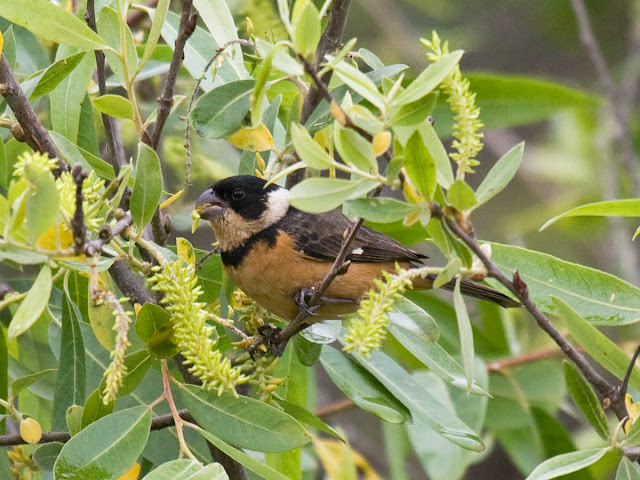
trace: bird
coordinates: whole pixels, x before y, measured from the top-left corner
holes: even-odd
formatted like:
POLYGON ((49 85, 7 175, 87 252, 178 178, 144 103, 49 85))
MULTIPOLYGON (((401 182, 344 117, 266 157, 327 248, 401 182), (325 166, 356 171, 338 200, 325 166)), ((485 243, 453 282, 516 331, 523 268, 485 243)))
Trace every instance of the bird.
MULTIPOLYGON (((355 223, 338 210, 317 214, 304 212, 290 205, 288 190, 258 177, 240 175, 225 178, 218 181, 198 198, 195 209, 199 218, 208 221, 218 242, 223 266, 230 279, 245 293, 268 311, 288 321, 294 320, 305 298, 300 295, 320 283, 328 273, 342 247, 344 232, 355 223)), ((423 265, 427 257, 410 249, 388 236, 363 225, 357 232, 347 259, 350 263, 347 270, 332 281, 319 305, 314 308, 309 323, 338 317, 357 310, 359 302, 374 285, 374 280, 382 277, 382 271, 395 272, 397 264, 403 268, 415 268, 423 265)), ((461 283, 461 292, 472 297, 492 302, 506 308, 521 306, 518 302, 484 284, 464 279, 461 283)), ((432 288, 435 274, 413 280, 413 289, 423 290, 432 288)), ((452 291, 455 284, 454 279, 442 287, 452 291)))

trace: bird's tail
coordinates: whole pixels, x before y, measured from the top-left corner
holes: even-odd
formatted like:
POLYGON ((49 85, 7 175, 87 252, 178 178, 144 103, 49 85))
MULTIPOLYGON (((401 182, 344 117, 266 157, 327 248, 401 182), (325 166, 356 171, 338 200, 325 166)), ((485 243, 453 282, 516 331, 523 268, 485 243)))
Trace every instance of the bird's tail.
MULTIPOLYGON (((461 293, 468 296, 497 304, 505 308, 510 308, 521 307, 520 303, 501 293, 493 288, 481 283, 468 280, 462 280, 460 287, 461 293)), ((430 289, 436 277, 435 273, 429 275, 423 279, 418 278, 414 280, 414 289, 430 289)), ((455 287, 455 279, 440 287, 446 290, 453 291, 455 287)))

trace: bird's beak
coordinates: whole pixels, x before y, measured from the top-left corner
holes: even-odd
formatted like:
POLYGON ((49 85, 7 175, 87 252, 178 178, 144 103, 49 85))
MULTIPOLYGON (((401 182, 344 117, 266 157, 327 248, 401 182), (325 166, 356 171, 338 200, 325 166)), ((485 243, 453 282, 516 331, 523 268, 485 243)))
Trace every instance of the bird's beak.
POLYGON ((205 220, 209 221, 222 217, 224 210, 229 207, 225 202, 210 189, 202 194, 197 201, 195 209, 201 218, 205 220))

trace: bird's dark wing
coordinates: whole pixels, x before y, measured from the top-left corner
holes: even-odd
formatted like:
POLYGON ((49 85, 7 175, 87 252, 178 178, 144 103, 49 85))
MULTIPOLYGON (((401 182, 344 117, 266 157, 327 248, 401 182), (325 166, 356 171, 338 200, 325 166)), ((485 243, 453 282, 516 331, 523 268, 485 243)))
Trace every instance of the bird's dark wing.
MULTIPOLYGON (((338 211, 332 211, 320 214, 312 214, 303 212, 291 207, 283 219, 276 226, 296 240, 296 248, 310 258, 326 261, 333 261, 337 256, 342 245, 344 232, 354 223, 338 211)), ((403 262, 421 263, 426 256, 419 254, 404 246, 388 236, 362 225, 357 234, 347 258, 353 262, 362 263, 382 263, 398 261, 403 262)))

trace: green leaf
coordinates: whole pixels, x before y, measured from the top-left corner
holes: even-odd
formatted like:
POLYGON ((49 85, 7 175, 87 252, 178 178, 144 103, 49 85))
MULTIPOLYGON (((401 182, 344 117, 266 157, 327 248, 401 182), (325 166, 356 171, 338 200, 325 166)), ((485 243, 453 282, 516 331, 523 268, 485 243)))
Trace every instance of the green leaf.
POLYGON ((458 327, 460 339, 460 345, 468 391, 471 392, 471 387, 474 382, 473 374, 474 372, 474 352, 473 333, 470 320, 464 300, 460 291, 460 286, 462 278, 460 275, 456 281, 453 293, 454 306, 458 323, 458 327))
POLYGON ((112 401, 105 405, 102 397, 101 396, 101 388, 94 390, 87 400, 84 406, 81 422, 81 426, 83 429, 92 423, 112 413, 114 409, 115 403, 112 401))
POLYGON ((199 433, 217 448, 252 472, 255 473, 265 480, 290 480, 288 477, 280 473, 268 466, 251 457, 242 451, 231 446, 215 435, 208 431, 204 430, 199 430, 199 433))
POLYGON ((55 62, 45 70, 42 73, 34 90, 28 99, 32 100, 36 99, 50 92, 77 67, 80 62, 85 56, 86 52, 81 52, 59 60, 55 62))
POLYGON ((52 471, 56 460, 65 444, 58 442, 52 442, 40 446, 33 452, 32 457, 37 466, 46 471, 52 471))
POLYGON ((377 161, 374 155, 372 144, 353 129, 342 127, 337 120, 334 123, 334 141, 336 148, 342 159, 346 164, 352 165, 361 170, 366 172, 373 171, 377 172, 378 166, 377 161))
POLYGON ((109 48, 102 38, 92 30, 82 21, 62 8, 46 0, 0 0, 0 15, 13 23, 21 26, 43 39, 52 42, 80 48, 88 50, 109 48))
POLYGON ((403 423, 411 418, 409 410, 400 402, 372 375, 359 365, 342 353, 332 348, 324 347, 320 357, 320 361, 325 370, 337 387, 360 408, 371 413, 388 422, 395 423, 403 423))
POLYGON ((347 200, 344 205, 348 207, 350 214, 377 223, 391 223, 402 219, 412 213, 416 213, 421 210, 417 205, 404 202, 390 198, 362 198, 347 200))
MULTIPOLYGON (((82 104, 88 90, 92 75, 96 67, 94 55, 90 54, 84 56, 75 69, 66 76, 49 94, 50 101, 51 129, 63 135, 73 142, 77 142, 82 104)), ((66 58, 73 54, 77 53, 77 49, 61 45, 56 52, 56 60, 66 58)))
MULTIPOLYGON (((147 350, 139 350, 139 351, 126 355, 124 361, 126 372, 122 380, 122 384, 117 393, 118 398, 132 393, 142 381, 153 363, 154 359, 147 350)), ((106 381, 104 378, 98 390, 102 392, 106 386, 106 381)))
POLYGON ((454 257, 447 263, 442 271, 437 276, 433 282, 432 286, 433 290, 439 288, 449 283, 458 274, 461 267, 462 267, 462 263, 460 259, 454 257))
MULTIPOLYGON (((573 338, 595 361, 599 363, 612 374, 616 376, 620 379, 624 378, 630 359, 622 350, 592 325, 590 324, 566 303, 560 299, 552 296, 556 315, 563 319, 573 338)), ((630 384, 636 389, 640 388, 640 373, 636 368, 631 373, 630 384)))
POLYGON ((49 170, 30 163, 25 166, 25 173, 30 185, 26 208, 27 214, 27 221, 28 235, 31 242, 35 242, 43 235, 53 227, 57 220, 59 203, 57 189, 54 178, 49 170))
POLYGON ((289 198, 291 205, 304 211, 312 213, 320 213, 332 210, 340 205, 347 200, 364 194, 376 187, 376 183, 371 181, 352 181, 340 179, 322 178, 309 178, 294 186, 290 191, 289 198))
POLYGON ((319 12, 316 6, 309 0, 298 0, 295 5, 293 12, 292 23, 294 27, 294 43, 296 50, 305 56, 309 56, 315 52, 320 39, 321 31, 319 12))
POLYGON ((440 334, 437 324, 431 315, 424 310, 418 305, 404 297, 399 297, 394 303, 394 310, 388 313, 392 325, 398 327, 414 337, 418 340, 429 343, 437 342, 440 334))
POLYGON ((594 390, 574 364, 564 360, 564 368, 565 378, 569 392, 574 402, 588 421, 594 428, 600 437, 604 440, 609 440, 609 431, 606 416, 603 408, 594 390))
POLYGON ((6 153, 4 140, 0 139, 0 187, 7 189, 12 176, 13 165, 9 164, 6 153))
POLYGON ((508 276, 517 269, 529 288, 529 293, 533 301, 546 313, 555 313, 555 307, 549 296, 554 295, 565 302, 581 316, 591 323, 599 325, 618 326, 640 321, 640 289, 609 274, 584 266, 564 261, 549 255, 517 247, 492 243, 492 259, 508 276))
POLYGON ((631 462, 628 458, 623 456, 618 466, 616 475, 615 480, 640 480, 640 466, 635 462, 631 462))
POLYGON ((254 75, 256 79, 254 90, 251 99, 251 105, 250 109, 251 113, 251 125, 256 126, 262 123, 262 108, 263 100, 265 96, 265 92, 268 88, 267 81, 271 71, 271 68, 274 57, 283 44, 284 43, 278 42, 264 58, 257 68, 257 73, 254 75))
POLYGON ((344 441, 343 437, 330 426, 318 417, 304 408, 294 403, 284 400, 278 400, 275 401, 282 407, 284 411, 293 417, 301 423, 310 426, 328 434, 344 441))
POLYGON ((623 199, 618 200, 598 202, 584 205, 574 208, 552 218, 547 221, 540 227, 539 231, 543 230, 561 218, 575 216, 610 216, 633 217, 640 217, 640 199, 623 199))
POLYGON ((68 441, 63 448, 54 466, 54 474, 56 478, 63 478, 67 480, 106 480, 116 478, 123 474, 131 467, 143 450, 148 438, 151 424, 151 410, 146 406, 138 406, 113 413, 91 424, 68 441))
POLYGON ((209 256, 203 263, 197 263, 196 274, 203 289, 202 301, 209 303, 214 302, 219 296, 220 290, 222 286, 222 273, 223 269, 220 255, 213 254, 209 256))
POLYGON ((202 466, 198 461, 189 459, 178 459, 162 464, 151 472, 143 477, 143 480, 190 480, 192 475, 201 470, 202 466))
POLYGON ((115 178, 115 173, 112 165, 87 151, 80 148, 76 144, 60 133, 53 131, 48 131, 51 137, 63 158, 70 165, 82 164, 87 171, 95 170, 98 175, 104 179, 111 180, 115 178))
POLYGON ((134 106, 129 100, 122 96, 118 95, 106 94, 93 99, 93 103, 97 110, 105 114, 118 118, 133 119, 134 115, 134 106))
POLYGON ((123 17, 116 12, 113 8, 105 7, 100 10, 97 20, 97 28, 99 33, 115 52, 110 51, 105 51, 105 55, 109 66, 122 86, 126 86, 128 81, 134 74, 138 68, 137 53, 134 40, 131 32, 127 24, 123 22, 123 17), (121 56, 126 53, 126 72, 123 64, 124 58, 121 56), (126 43, 123 50, 122 43, 123 38, 126 43))
POLYGON ((145 303, 137 314, 135 325, 136 332, 142 341, 148 342, 156 331, 165 324, 170 322, 170 313, 158 305, 150 303, 145 303))
POLYGON ((406 144, 403 155, 405 168, 409 177, 414 183, 423 197, 428 200, 432 200, 434 196, 436 187, 436 166, 433 158, 424 143, 420 133, 416 131, 411 136, 406 144))
POLYGON ((50 374, 50 373, 57 372, 57 369, 48 369, 18 378, 11 383, 11 392, 14 397, 18 396, 21 390, 27 388, 50 374))
POLYGON ((85 401, 86 367, 84 344, 79 324, 82 317, 78 308, 65 292, 62 301, 62 327, 59 364, 54 400, 52 418, 52 429, 56 431, 65 430, 67 408, 73 405, 83 405, 85 401))
MULTIPOLYGON (((557 83, 533 78, 509 76, 487 73, 474 73, 466 75, 470 83, 470 90, 476 93, 476 102, 482 112, 481 116, 485 129, 506 128, 534 123, 550 117, 562 111, 579 109, 594 113, 602 103, 602 99, 592 94, 557 83)), ((446 102, 440 101, 432 116, 438 119, 435 126, 439 134, 450 135, 453 123, 453 116, 446 102)))
POLYGON ((183 400, 186 406, 200 425, 208 431, 215 432, 228 442, 239 447, 264 452, 279 452, 302 446, 310 441, 310 437, 303 427, 291 416, 269 405, 249 397, 243 397, 236 398, 231 394, 226 393, 220 396, 215 392, 209 392, 197 386, 183 385, 181 389, 183 400))
POLYGON ((190 120, 199 135, 211 138, 223 138, 237 131, 242 125, 243 121, 251 106, 250 99, 256 83, 252 80, 240 80, 221 85, 204 94, 197 102, 190 115, 190 120))
POLYGON ((483 180, 476 192, 477 206, 484 204, 502 190, 512 179, 515 175, 521 162, 524 149, 524 142, 522 142, 512 148, 499 159, 483 180))
POLYGON ((133 221, 136 226, 141 230, 150 221, 154 214, 163 192, 163 180, 160 162, 156 152, 147 145, 141 142, 139 145, 138 155, 136 163, 136 175, 130 203, 131 212, 133 221))
POLYGON ((486 448, 476 433, 454 414, 445 408, 431 393, 416 382, 406 371, 390 358, 381 352, 374 350, 370 360, 358 359, 360 363, 382 383, 388 388, 390 392, 410 409, 412 415, 424 423, 437 433, 453 443, 468 450, 479 452, 486 448))
POLYGON ((10 340, 16 338, 30 328, 38 319, 47 305, 51 292, 52 284, 51 269, 47 266, 43 266, 31 287, 27 295, 19 306, 10 323, 8 329, 8 337, 10 340))
POLYGON ((557 456, 545 461, 541 464, 528 476, 526 480, 549 480, 581 470, 595 463, 611 450, 611 447, 607 447, 573 452, 557 456))
POLYGON ((455 208, 460 211, 468 210, 476 206, 478 202, 474 193, 470 186, 463 180, 456 180, 449 188, 447 195, 448 202, 455 208))
POLYGON ((330 168, 335 164, 334 160, 325 149, 313 140, 311 136, 305 128, 297 124, 293 123, 290 130, 295 150, 301 159, 308 167, 320 170, 330 168))
MULTIPOLYGON (((384 113, 386 105, 383 95, 379 92, 377 87, 374 82, 370 78, 355 67, 344 61, 342 61, 333 66, 335 73, 347 86, 367 100, 384 113)), ((330 63, 332 59, 332 55, 327 55, 326 58, 330 63)))
POLYGON ((433 91, 453 70, 458 64, 464 52, 460 49, 444 56, 432 64, 425 70, 403 91, 398 94, 393 100, 397 104, 409 104, 419 100, 433 91))
POLYGON ((170 0, 159 0, 157 3, 151 27, 148 34, 143 54, 138 69, 139 71, 152 56, 161 34, 161 29, 163 25, 169 8, 170 0))
POLYGON ((436 93, 432 93, 426 97, 411 103, 403 105, 394 112, 391 117, 390 122, 393 126, 408 127, 414 127, 426 122, 427 118, 433 111, 438 97, 436 93))

